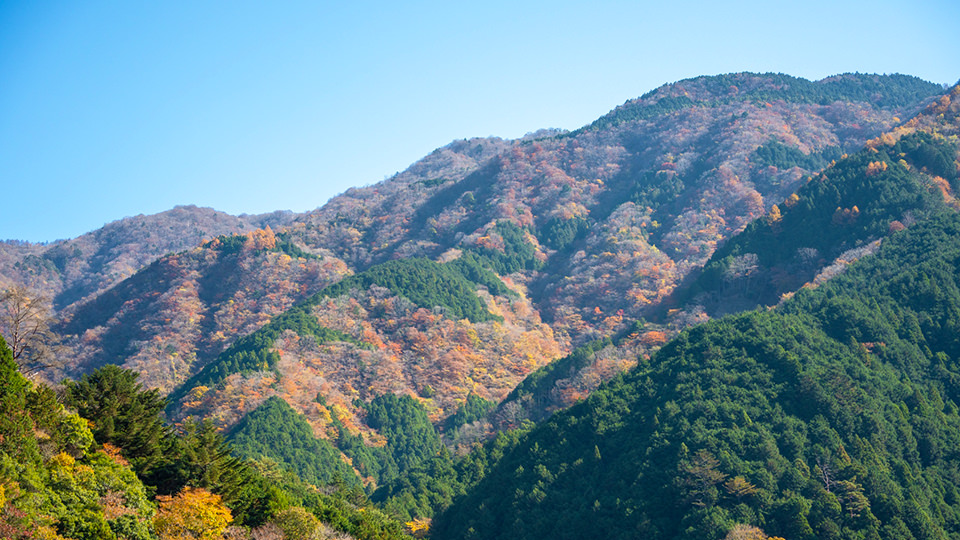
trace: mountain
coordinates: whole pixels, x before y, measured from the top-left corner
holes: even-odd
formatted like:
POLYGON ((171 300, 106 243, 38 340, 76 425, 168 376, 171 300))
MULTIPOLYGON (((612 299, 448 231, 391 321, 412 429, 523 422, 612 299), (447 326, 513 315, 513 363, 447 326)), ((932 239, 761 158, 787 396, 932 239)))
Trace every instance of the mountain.
POLYGON ((960 251, 960 216, 945 213, 890 237, 873 257, 866 258, 820 288, 803 291, 777 309, 721 318, 684 332, 645 363, 591 395, 583 402, 551 418, 519 441, 474 489, 434 521, 433 538, 578 538, 583 536, 669 538, 720 538, 739 523, 785 538, 944 538, 957 533, 958 427, 955 314, 960 305, 958 255, 960 251))
POLYGON ((651 312, 694 269, 706 262, 718 245, 796 190, 811 173, 903 122, 944 90, 913 77, 846 74, 814 82, 777 74, 742 73, 691 79, 667 85, 629 102, 576 132, 523 140, 476 139, 460 141, 436 151, 396 177, 373 186, 349 190, 314 212, 298 217, 292 230, 306 245, 323 246, 358 270, 396 257, 437 257, 452 248, 485 252, 500 258, 497 271, 524 285, 547 323, 576 345, 604 336, 651 312))
POLYGON ((81 519, 71 520, 76 504, 37 506, 19 482, 56 495, 67 488, 46 489, 55 452, 75 453, 74 477, 109 460, 167 499, 201 496, 183 486, 210 488, 248 529, 322 520, 358 537, 400 537, 400 525, 369 505, 364 492, 421 534, 433 515, 432 538, 560 537, 757 538, 944 538, 960 534, 957 380, 960 224, 952 194, 959 186, 956 93, 912 77, 845 74, 814 82, 777 74, 739 74, 690 79, 658 88, 574 132, 545 131, 512 141, 494 138, 454 141, 383 183, 348 191, 314 212, 237 218, 190 207, 119 222, 83 237, 46 246, 8 241, 0 265, 5 284, 22 281, 53 298, 64 365, 48 378, 70 377, 63 399, 94 422, 59 410, 47 389, 32 397, 9 357, 0 357, 0 408, 0 504, 9 488, 23 517, 73 536, 77 527, 121 528, 105 511, 117 493, 80 493, 89 503, 81 519), (178 434, 161 427, 162 394, 178 434), (707 319, 760 305, 764 309, 707 319))
POLYGON ((362 447, 397 447, 375 426, 367 407, 381 396, 397 394, 413 397, 448 443, 463 448, 495 431, 536 419, 585 397, 604 381, 641 362, 680 329, 708 317, 693 303, 652 323, 640 319, 660 313, 722 243, 768 212, 823 167, 893 128, 936 99, 944 89, 912 77, 847 74, 813 82, 782 75, 743 73, 679 81, 630 101, 590 125, 571 133, 546 132, 512 141, 493 138, 458 141, 436 151, 393 178, 370 187, 351 189, 310 214, 235 218, 191 208, 174 210, 247 229, 240 235, 195 233, 193 245, 160 257, 134 247, 155 228, 136 224, 171 219, 171 215, 127 220, 77 240, 54 244, 37 256, 51 265, 31 274, 35 284, 50 276, 69 362, 58 376, 78 377, 109 362, 138 370, 144 383, 171 395, 170 418, 205 417, 227 430, 277 396, 303 415, 317 437, 333 440, 360 477, 378 482, 387 478, 365 470, 362 447), (470 399, 501 404, 487 421, 463 429, 446 427, 470 399), (130 257, 140 257, 140 270, 120 281, 111 272, 130 257), (80 253, 57 267, 58 253, 80 253), (81 277, 81 268, 93 269, 93 278, 81 277))
POLYGON ((731 241, 732 246, 764 246, 774 251, 769 261, 807 242, 820 242, 828 254, 880 238, 879 246, 831 278, 786 297, 776 308, 723 317, 683 332, 645 362, 530 431, 488 465, 486 474, 434 520, 433 538, 501 538, 552 537, 739 538, 752 530, 753 537, 818 538, 947 538, 958 534, 960 458, 956 453, 960 424, 956 326, 960 303, 960 218, 951 204, 960 155, 956 137, 959 88, 955 89, 908 124, 834 164, 798 192, 799 200, 777 219, 762 220, 731 241), (863 205, 858 220, 841 211, 840 221, 830 218, 837 200, 854 197, 863 205), (888 225, 908 210, 916 220, 897 228, 888 225), (793 211, 807 219, 803 233, 788 218, 793 211), (939 156, 949 157, 950 169, 938 170, 939 156))
MULTIPOLYGON (((553 386, 542 390, 546 409, 569 405, 658 345, 678 329, 707 318, 696 302, 661 317, 672 305, 674 290, 723 240, 785 198, 813 172, 880 133, 896 119, 907 118, 918 103, 931 102, 928 92, 943 91, 907 77, 839 76, 814 83, 777 75, 738 75, 698 78, 666 86, 628 103, 584 129, 539 140, 515 141, 509 154, 500 140, 464 141, 438 151, 399 176, 374 187, 350 191, 303 220, 305 242, 322 242, 360 265, 377 262, 369 246, 383 246, 384 256, 437 252, 452 245, 498 258, 497 271, 526 286, 526 292, 558 338, 578 346, 614 333, 636 333, 627 342, 553 370, 553 386), (485 167, 465 168, 457 177, 440 182, 450 171, 449 164, 469 149, 493 155, 485 167), (420 231, 439 225, 445 215, 450 218, 449 235, 434 234, 432 245, 420 231), (571 191, 578 178, 602 177, 587 191, 571 191), (560 220, 543 218, 569 208, 572 200, 583 209, 560 220), (375 214, 371 207, 389 208, 380 225, 362 216, 375 214), (744 217, 738 201, 763 201, 744 217), (526 208, 537 220, 523 222, 512 211, 526 208), (659 320, 633 329, 632 321, 642 317, 659 320), (433 194, 416 209, 415 198, 433 190, 433 194), (697 237, 711 238, 694 251, 697 237), (673 232, 667 233, 663 224, 672 219, 673 232), (616 165, 618 173, 609 175, 607 164, 616 165), (478 193, 487 202, 476 205, 478 193)), ((530 393, 502 408, 495 424, 508 425, 543 415, 530 412, 530 393)))
POLYGON ((764 219, 757 220, 715 252, 690 290, 681 294, 688 302, 705 304, 711 312, 733 311, 777 303, 781 297, 819 278, 821 280, 876 247, 871 243, 903 228, 946 206, 960 209, 954 195, 960 187, 960 173, 956 165, 956 137, 958 133, 957 102, 958 88, 954 88, 902 126, 867 142, 865 150, 828 167, 815 176, 764 219))
POLYGON ((291 213, 279 212, 257 216, 233 216, 207 208, 192 206, 179 206, 171 210, 154 215, 129 217, 108 224, 101 228, 71 240, 61 240, 48 244, 35 244, 18 241, 0 242, 0 284, 16 283, 30 288, 49 298, 57 310, 68 310, 76 304, 95 297, 165 254, 193 248, 203 240, 224 234, 242 233, 269 225, 276 227, 285 225, 292 217, 291 213))
POLYGON ((237 339, 256 330, 303 298, 341 279, 349 270, 345 264, 321 249, 313 253, 302 250, 281 235, 276 235, 268 225, 266 229, 256 229, 244 235, 221 235, 193 249, 164 256, 89 301, 77 305, 63 314, 58 330, 64 337, 65 354, 71 359, 63 373, 75 378, 109 362, 137 370, 145 384, 169 392, 237 339))
MULTIPOLYGON (((681 326, 674 321, 703 321, 709 316, 775 305, 801 287, 822 283, 859 258, 873 252, 884 237, 946 206, 956 207, 957 172, 954 153, 957 132, 956 87, 907 122, 865 143, 867 149, 831 163, 821 174, 807 175, 799 190, 773 206, 767 215, 750 223, 743 232, 722 243, 703 268, 694 269, 676 289, 657 306, 650 306, 646 320, 614 336, 614 344, 595 341, 532 375, 498 406, 498 413, 489 419, 496 425, 518 425, 518 419, 538 420, 555 410, 568 406, 591 391, 600 382, 647 356, 652 347, 660 346, 681 326)), ((758 147, 752 159, 804 161, 810 158, 775 144, 758 147)))
POLYGON ((172 417, 196 416, 213 418, 222 427, 230 426, 271 396, 280 396, 306 416, 318 434, 327 436, 341 425, 353 435, 362 435, 370 445, 382 439, 366 420, 363 404, 380 396, 397 393, 417 397, 435 423, 454 413, 471 393, 492 401, 499 401, 529 373, 562 353, 549 327, 541 322, 527 300, 504 286, 495 275, 463 258, 441 264, 424 259, 404 259, 385 263, 349 277, 305 299, 252 334, 243 337, 170 395, 172 417))

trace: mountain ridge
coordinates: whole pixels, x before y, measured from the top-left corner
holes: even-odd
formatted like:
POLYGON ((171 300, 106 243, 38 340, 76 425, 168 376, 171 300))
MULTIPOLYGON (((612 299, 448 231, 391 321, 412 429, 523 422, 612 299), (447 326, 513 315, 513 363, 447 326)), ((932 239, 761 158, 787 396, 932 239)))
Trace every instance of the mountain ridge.
POLYGON ((165 254, 195 247, 202 241, 219 235, 245 232, 272 224, 276 227, 285 225, 290 215, 280 212, 258 215, 233 216, 210 208, 185 205, 152 215, 140 215, 119 219, 75 238, 40 244, 14 241, 0 243, 0 275, 5 283, 15 282, 33 288, 50 299, 57 310, 67 310, 76 304, 102 292, 165 254))

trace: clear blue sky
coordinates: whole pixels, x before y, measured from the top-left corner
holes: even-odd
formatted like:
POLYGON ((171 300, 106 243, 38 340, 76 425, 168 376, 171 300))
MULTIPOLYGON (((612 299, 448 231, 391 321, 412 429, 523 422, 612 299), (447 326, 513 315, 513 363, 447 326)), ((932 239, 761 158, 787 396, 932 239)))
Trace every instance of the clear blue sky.
POLYGON ((349 187, 376 183, 453 139, 492 135, 514 138, 547 126, 574 129, 654 87, 688 77, 740 71, 774 71, 814 79, 842 72, 907 73, 941 84, 960 79, 960 3, 954 1, 761 1, 585 2, 545 1, 417 2, 77 1, 47 2, 0 0, 0 173, 3 203, 0 207, 0 238, 45 241, 76 236, 126 216, 164 211, 178 204, 197 204, 236 214, 313 209, 349 187))

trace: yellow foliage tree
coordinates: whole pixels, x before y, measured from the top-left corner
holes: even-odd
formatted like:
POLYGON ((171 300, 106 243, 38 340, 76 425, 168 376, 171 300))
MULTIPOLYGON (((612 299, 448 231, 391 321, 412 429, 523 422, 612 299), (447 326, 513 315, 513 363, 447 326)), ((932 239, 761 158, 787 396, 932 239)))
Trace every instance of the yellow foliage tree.
POLYGON ((767 217, 769 223, 773 224, 778 222, 782 219, 782 215, 780 210, 777 205, 773 205, 767 217))
POLYGON ((406 532, 415 538, 425 538, 429 533, 431 522, 431 520, 427 518, 417 518, 412 521, 406 522, 406 532))
POLYGON ((876 174, 887 170, 888 166, 886 162, 879 161, 869 163, 866 172, 867 176, 872 176, 876 174))
POLYGON ((175 496, 158 496, 159 509, 154 519, 155 530, 160 540, 190 539, 203 540, 212 540, 220 537, 232 520, 231 511, 221 502, 221 497, 201 488, 193 488, 188 486, 175 496))
POLYGON ((749 482, 742 476, 737 476, 726 481, 724 485, 725 489, 730 495, 736 498, 738 502, 742 499, 757 493, 758 490, 755 485, 749 482))

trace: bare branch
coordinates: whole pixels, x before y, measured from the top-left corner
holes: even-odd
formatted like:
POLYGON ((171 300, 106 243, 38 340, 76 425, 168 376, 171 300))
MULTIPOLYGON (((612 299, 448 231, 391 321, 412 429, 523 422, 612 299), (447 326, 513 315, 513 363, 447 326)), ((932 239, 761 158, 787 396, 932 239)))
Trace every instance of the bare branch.
POLYGON ((0 330, 12 351, 14 359, 25 375, 58 365, 56 354, 58 340, 56 334, 50 329, 53 321, 49 300, 42 296, 34 294, 24 287, 17 285, 9 288, 0 293, 0 330))

